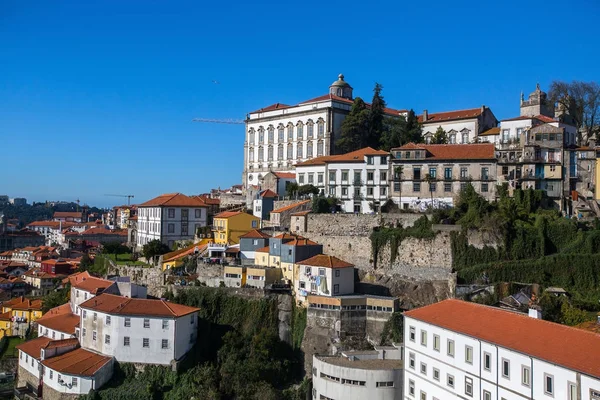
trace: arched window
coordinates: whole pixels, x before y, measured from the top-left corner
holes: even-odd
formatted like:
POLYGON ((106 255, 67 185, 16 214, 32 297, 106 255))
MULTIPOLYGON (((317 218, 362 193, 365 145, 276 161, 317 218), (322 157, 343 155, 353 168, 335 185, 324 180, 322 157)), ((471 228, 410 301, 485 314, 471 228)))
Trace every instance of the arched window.
POLYGON ((249 162, 254 162, 254 150, 253 148, 249 148, 249 162))
POLYGON ((284 134, 284 127, 281 123, 278 127, 278 142, 283 142, 285 137, 284 134))
POLYGON ((430 135, 427 135, 425 138, 426 145, 427 144, 431 144, 432 139, 430 135))
POLYGON ((314 136, 314 124, 312 120, 309 120, 307 123, 307 137, 308 139, 312 139, 314 136))
POLYGON ((303 128, 304 126, 302 122, 299 122, 297 125, 297 138, 298 140, 302 140, 303 138, 303 128))
POLYGON ((259 142, 260 144, 264 143, 264 138, 265 140, 264 133, 264 129, 261 125, 258 130, 259 134, 259 142))
POLYGON ((249 140, 248 138, 249 144, 255 144, 255 132, 253 128, 252 127, 249 131, 249 140))
POLYGON ((298 142, 297 147, 297 158, 299 159, 303 158, 303 144, 302 142, 298 142))
POLYGON ((292 143, 289 143, 287 147, 287 159, 293 159, 293 147, 292 143))
POLYGON ((263 147, 259 147, 258 152, 258 161, 260 162, 264 161, 264 149, 263 147))
POLYGON ((274 128, 273 126, 269 126, 268 129, 268 143, 273 143, 274 141, 274 128))
POLYGON ((324 145, 322 141, 319 141, 317 144, 317 156, 323 156, 324 145))
POLYGON ((268 161, 272 161, 273 159, 273 148, 274 147, 270 146, 268 148, 268 161))
POLYGON ((284 149, 282 144, 279 144, 278 147, 277 160, 283 160, 284 156, 284 149))
POLYGON ((307 158, 312 158, 313 156, 313 146, 312 142, 308 142, 307 145, 307 158))
POLYGON ((291 123, 289 123, 287 127, 287 139, 288 141, 292 141, 293 139, 293 124, 291 123))
POLYGON ((469 131, 462 131, 462 142, 463 144, 467 144, 469 141, 469 131))
POLYGON ((318 129, 318 137, 320 138, 324 137, 324 128, 325 124, 323 120, 323 119, 320 118, 317 123, 318 129))

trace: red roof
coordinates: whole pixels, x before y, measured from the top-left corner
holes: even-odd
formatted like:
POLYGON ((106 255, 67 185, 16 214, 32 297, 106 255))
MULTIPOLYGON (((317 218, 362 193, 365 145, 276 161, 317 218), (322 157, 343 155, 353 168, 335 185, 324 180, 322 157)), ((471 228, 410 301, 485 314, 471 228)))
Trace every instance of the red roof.
POLYGON ((228 218, 243 214, 248 214, 243 212, 238 211, 232 212, 234 211, 224 211, 226 212, 222 212, 214 216, 214 218, 228 218))
POLYGON ((423 115, 418 115, 418 121, 421 123, 432 123, 446 121, 479 117, 482 113, 482 106, 477 108, 467 109, 435 113, 428 113, 428 117, 426 121, 423 120, 423 115))
MULTIPOLYGON (((49 329, 70 334, 75 334, 75 328, 79 326, 80 320, 80 316, 70 313, 66 314, 60 315, 53 315, 47 318, 39 319, 36 321, 39 325, 49 329)), ((69 305, 67 302, 67 306, 69 305)))
POLYGON ((254 251, 256 252, 260 252, 269 253, 269 246, 265 246, 267 247, 260 248, 254 251))
POLYGON ((438 160, 491 160, 495 159, 495 146, 491 143, 465 144, 419 144, 409 143, 400 147, 391 149, 392 155, 394 151, 409 150, 413 150, 418 149, 427 151, 426 158, 422 159, 416 158, 407 159, 403 158, 399 159, 405 161, 419 161, 435 159, 438 160))
POLYGON ((291 216, 305 216, 312 212, 311 210, 305 210, 307 211, 302 211, 296 212, 291 214, 291 216))
POLYGON ((104 356, 100 354, 94 353, 78 347, 77 349, 46 359, 41 362, 44 366, 50 369, 67 375, 92 376, 104 366, 112 360, 112 357, 104 356))
POLYGON ((82 217, 82 213, 80 212, 55 212, 53 216, 53 218, 77 218, 81 219, 82 217))
MULTIPOLYGON (((299 103, 299 105, 308 104, 323 101, 331 100, 348 104, 352 104, 355 102, 349 99, 330 94, 327 94, 299 103)), ((385 108, 384 113, 391 116, 399 116, 403 114, 408 112, 408 110, 401 110, 390 108, 385 108)), ((371 107, 371 103, 365 103, 366 107, 369 108, 371 107)))
POLYGON ((361 163, 365 161, 364 158, 366 156, 386 156, 390 154, 386 151, 380 150, 376 150, 370 147, 367 147, 351 152, 345 154, 329 156, 323 156, 315 158, 296 164, 296 167, 300 166, 311 165, 324 165, 330 163, 346 163, 357 162, 361 163))
POLYGON ((71 275, 68 278, 70 283, 72 287, 94 294, 98 294, 113 284, 115 282, 104 279, 94 277, 88 273, 90 272, 84 271, 84 272, 71 275))
POLYGON ((296 203, 274 210, 270 212, 272 213, 279 213, 287 211, 306 204, 311 202, 311 200, 306 200, 296 203))
POLYGON ((272 173, 278 177, 278 178, 287 179, 295 179, 296 176, 295 173, 291 172, 274 172, 272 173))
POLYGON ((339 268, 345 268, 354 267, 354 265, 344 261, 336 257, 322 254, 320 254, 299 262, 299 264, 304 265, 321 267, 332 268, 336 269, 339 268))
POLYGON ((45 347, 48 343, 53 340, 47 337, 43 336, 25 342, 20 344, 15 347, 24 352, 30 356, 39 359, 41 355, 41 349, 45 347))
POLYGON ((450 299, 404 313, 405 316, 482 340, 518 352, 595 377, 600 379, 600 335, 587 331, 534 318, 524 315, 492 307, 454 299, 450 299))
POLYGON ((287 105, 280 103, 276 103, 271 105, 252 112, 250 113, 255 113, 271 111, 280 109, 284 109, 292 107, 292 106, 287 105))
POLYGON ((123 315, 155 316, 160 317, 179 317, 199 311, 200 309, 162 300, 130 298, 108 294, 102 294, 80 304, 80 308, 98 311, 110 314, 123 315))
POLYGON ((180 193, 171 193, 169 194, 164 194, 157 197, 137 206, 140 207, 155 207, 159 206, 170 207, 206 207, 205 203, 197 197, 190 197, 180 193))
POLYGON ((271 237, 267 234, 259 230, 257 230, 255 229, 245 234, 240 236, 240 238, 253 238, 257 239, 262 238, 269 238, 271 237))
POLYGON ((267 189, 260 192, 259 196, 265 198, 273 198, 278 197, 277 193, 276 193, 269 189, 267 189))

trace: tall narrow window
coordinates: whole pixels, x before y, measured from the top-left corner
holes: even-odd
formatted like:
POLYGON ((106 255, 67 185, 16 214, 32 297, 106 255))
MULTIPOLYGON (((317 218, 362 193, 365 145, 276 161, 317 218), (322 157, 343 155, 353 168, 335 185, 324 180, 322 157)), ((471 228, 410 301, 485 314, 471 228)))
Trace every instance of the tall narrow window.
POLYGON ((322 120, 318 122, 318 137, 320 138, 324 137, 324 125, 325 125, 323 121, 322 120))
POLYGON ((484 353, 484 360, 483 364, 484 370, 490 371, 491 369, 491 354, 489 353, 484 353))
POLYGON ((309 142, 307 145, 307 157, 310 158, 313 156, 313 146, 312 142, 309 142))
POLYGON ((271 125, 268 129, 268 141, 269 143, 273 143, 274 141, 274 129, 271 125))
POLYGON ((434 350, 439 352, 440 350, 440 339, 439 335, 434 335, 433 338, 433 346, 434 350))
POLYGON ((544 391, 546 394, 553 395, 554 393, 554 383, 553 376, 548 374, 544 374, 544 391))
POLYGON ((469 364, 472 364, 473 362, 473 348, 470 346, 465 346, 465 362, 469 364))
POLYGON ((293 126, 291 123, 289 126, 288 124, 287 131, 288 135, 287 136, 288 141, 292 141, 293 139, 293 126))
POLYGON ((506 378, 510 378, 510 363, 508 360, 504 359, 502 359, 502 376, 506 378))
POLYGON ((254 144, 255 142, 255 134, 254 129, 250 129, 249 134, 249 142, 250 144, 254 144))
POLYGON ((303 158, 303 143, 301 142, 300 141, 297 145, 297 158, 299 159, 303 158))
POLYGON ((324 152, 324 144, 321 140, 317 145, 317 156, 323 156, 324 152))
POLYGON ((531 383, 530 380, 530 368, 526 366, 523 365, 522 367, 521 374, 522 384, 528 387, 529 387, 531 383))
POLYGON ((283 160, 284 156, 283 156, 284 154, 283 145, 279 144, 281 145, 278 145, 278 152, 277 159, 279 160, 283 160))
POLYGON ((273 148, 274 147, 270 146, 268 148, 268 161, 272 161, 273 159, 273 148))
POLYGON ((314 130, 313 132, 314 125, 312 121, 309 121, 307 124, 307 137, 308 139, 312 139, 314 136, 314 130))
POLYGON ((452 357, 454 357, 454 341, 452 340, 448 340, 447 343, 447 354, 452 357))
POLYGON ((303 138, 303 124, 301 123, 300 122, 297 126, 297 138, 298 140, 302 140, 303 138))
POLYGON ((421 330, 420 333, 421 341, 421 345, 426 346, 427 344, 427 332, 423 330, 421 330))
POLYGON ((278 142, 283 142, 285 137, 284 134, 284 128, 282 124, 278 129, 278 142))

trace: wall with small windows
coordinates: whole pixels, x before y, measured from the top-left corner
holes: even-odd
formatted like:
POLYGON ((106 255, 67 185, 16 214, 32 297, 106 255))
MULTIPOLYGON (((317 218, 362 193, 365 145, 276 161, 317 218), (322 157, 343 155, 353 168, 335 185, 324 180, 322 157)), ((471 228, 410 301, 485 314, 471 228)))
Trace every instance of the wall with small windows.
POLYGON ((44 388, 43 387, 44 398, 55 398, 61 394, 78 395, 88 394, 90 390, 99 388, 109 381, 113 373, 113 362, 112 360, 103 366, 92 376, 85 376, 65 374, 44 366, 44 374, 43 378, 44 388), (53 391, 58 393, 51 393, 53 391))

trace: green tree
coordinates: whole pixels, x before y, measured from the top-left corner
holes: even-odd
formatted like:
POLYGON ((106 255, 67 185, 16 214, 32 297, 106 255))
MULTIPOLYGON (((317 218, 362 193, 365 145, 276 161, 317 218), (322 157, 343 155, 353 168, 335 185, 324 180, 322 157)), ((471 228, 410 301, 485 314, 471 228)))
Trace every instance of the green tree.
POLYGON ((59 290, 50 293, 43 297, 42 311, 45 313, 49 310, 53 308, 64 304, 68 302, 69 298, 70 289, 70 285, 67 286, 59 290))
POLYGON ((411 142, 416 143, 423 143, 424 139, 422 135, 422 127, 418 120, 418 118, 412 108, 408 113, 406 119, 405 133, 404 137, 405 137, 403 144, 411 142))
POLYGON ((447 144, 448 142, 448 137, 446 131, 440 126, 439 126, 436 131, 432 139, 431 143, 434 144, 447 144))
POLYGON ((361 147, 366 147, 379 148, 385 128, 384 123, 386 103, 381 93, 383 89, 382 85, 376 82, 373 92, 374 92, 369 112, 368 127, 366 141, 361 147))
POLYGON ((431 197, 431 207, 430 207, 433 211, 434 207, 433 198, 433 190, 432 190, 434 185, 433 184, 438 181, 437 180, 435 177, 428 173, 428 174, 425 175, 425 181, 427 182, 428 186, 428 190, 430 191, 431 197))
POLYGON ((290 182, 286 187, 286 195, 289 197, 294 197, 298 194, 299 186, 296 182, 290 182))
POLYGON ((130 252, 132 250, 126 246, 119 242, 109 242, 103 244, 103 251, 102 249, 103 254, 112 255, 114 255, 115 259, 116 262, 119 254, 126 254, 130 252))
POLYGON ((413 110, 410 110, 406 117, 402 116, 396 117, 389 117, 384 120, 385 128, 381 138, 381 142, 380 147, 384 150, 391 150, 392 148, 399 147, 410 142, 417 143, 423 142, 422 129, 417 117, 413 110))
POLYGON ((571 119, 578 129, 579 143, 583 145, 588 143, 589 139, 594 138, 600 131, 600 85, 596 82, 587 82, 575 81, 571 82, 553 81, 550 86, 549 96, 552 103, 557 103, 559 107, 566 111, 566 115, 561 118, 571 119))
POLYGON ((306 184, 308 185, 303 185, 299 187, 297 192, 299 196, 304 196, 312 194, 313 195, 318 195, 320 192, 318 188, 311 184, 306 184))
POLYGON ((80 261, 79 267, 79 271, 87 271, 94 263, 94 262, 86 252, 82 257, 80 261))
POLYGON ((335 210, 338 204, 339 204, 339 200, 334 197, 330 197, 318 196, 313 198, 312 207, 312 211, 315 213, 329 213, 335 210))
POLYGON ((170 248, 159 240, 156 239, 149 242, 143 246, 142 251, 143 256, 148 260, 153 259, 157 256, 159 256, 170 252, 170 248))
POLYGON ((341 126, 341 133, 335 144, 335 151, 337 154, 341 154, 353 151, 364 147, 365 142, 364 137, 366 134, 369 121, 369 111, 364 101, 358 96, 354 101, 350 112, 344 120, 341 126))

